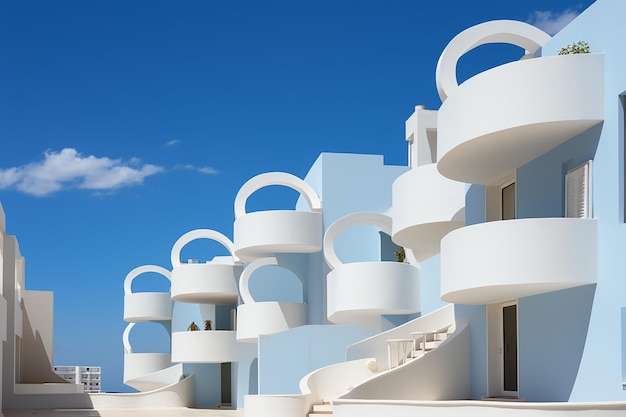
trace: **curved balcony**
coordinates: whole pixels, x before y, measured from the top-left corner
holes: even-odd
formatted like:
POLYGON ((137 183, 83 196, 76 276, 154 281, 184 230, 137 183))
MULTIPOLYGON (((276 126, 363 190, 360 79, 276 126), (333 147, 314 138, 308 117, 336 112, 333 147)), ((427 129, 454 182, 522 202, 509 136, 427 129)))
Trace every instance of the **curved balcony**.
POLYGON ((237 307, 237 333, 236 338, 238 342, 256 343, 260 335, 274 334, 280 332, 307 324, 308 313, 306 304, 293 302, 264 301, 260 302, 255 301, 249 290, 248 284, 252 273, 263 266, 272 265, 278 266, 277 258, 262 258, 251 263, 242 273, 239 286, 243 303, 237 307))
POLYGON ((333 270, 327 274, 327 316, 329 321, 339 324, 371 325, 373 320, 377 320, 382 314, 410 314, 420 311, 419 268, 408 263, 396 262, 366 262, 342 263, 335 253, 334 242, 337 236, 347 228, 360 224, 368 224, 379 227, 387 233, 391 232, 391 218, 380 213, 362 212, 348 215, 339 219, 328 228, 324 238, 324 255, 328 264, 333 270))
POLYGON ((465 225, 465 184, 445 178, 437 170, 436 164, 430 164, 414 168, 398 177, 393 184, 393 204, 391 212, 393 216, 392 233, 392 239, 396 244, 411 249, 417 261, 421 262, 439 253, 441 239, 449 232, 465 225))
POLYGON ((237 361, 235 331, 229 331, 214 330, 210 331, 192 331, 174 332, 172 335, 172 362, 189 363, 220 363, 237 361))
POLYGON ((133 269, 126 277, 124 283, 124 320, 128 322, 135 322, 156 321, 171 320, 172 308, 171 292, 143 292, 133 293, 131 289, 132 281, 137 277, 142 274, 151 272, 160 274, 169 280, 171 280, 170 272, 162 267, 151 265, 147 265, 133 269))
POLYGON ((603 121, 604 115, 604 56, 600 54, 579 54, 528 59, 499 66, 474 76, 458 87, 441 106, 438 116, 438 169, 446 177, 463 182, 477 184, 490 184, 513 170, 603 121))
POLYGON ((419 311, 419 270, 414 266, 407 263, 395 262, 361 262, 345 264, 327 274, 327 310, 328 320, 337 324, 371 325, 373 319, 378 319, 380 315, 411 314, 419 311))
POLYGON ((441 299, 447 302, 463 304, 489 304, 593 283, 597 282, 597 224, 596 219, 544 218, 501 221, 473 225, 453 231, 442 240, 441 261, 441 299))
POLYGON ((133 386, 133 381, 137 379, 163 370, 171 366, 171 357, 169 353, 137 353, 133 351, 129 339, 129 334, 136 323, 130 323, 125 329, 123 333, 124 359, 124 363, 123 380, 126 385, 133 386))
POLYGON ((227 237, 216 231, 205 229, 198 229, 187 233, 180 237, 172 248, 171 257, 173 268, 171 276, 172 280, 171 295, 172 300, 179 302, 193 303, 226 304, 235 304, 238 298, 237 281, 242 271, 243 267, 237 258, 232 256, 215 257, 212 261, 204 263, 193 263, 183 264, 180 260, 181 249, 188 243, 194 240, 203 238, 217 241, 225 246, 232 255, 233 251, 233 244, 227 237))
POLYGON ((322 245, 322 224, 321 203, 318 196, 311 186, 299 178, 287 173, 274 172, 258 175, 244 184, 238 193, 235 200, 235 213, 234 234, 235 254, 240 258, 247 261, 272 256, 278 253, 307 253, 320 252, 322 245), (308 202, 311 208, 311 212, 288 210, 275 210, 246 213, 246 202, 249 196, 259 189, 271 185, 279 185, 286 186, 300 192, 308 202))

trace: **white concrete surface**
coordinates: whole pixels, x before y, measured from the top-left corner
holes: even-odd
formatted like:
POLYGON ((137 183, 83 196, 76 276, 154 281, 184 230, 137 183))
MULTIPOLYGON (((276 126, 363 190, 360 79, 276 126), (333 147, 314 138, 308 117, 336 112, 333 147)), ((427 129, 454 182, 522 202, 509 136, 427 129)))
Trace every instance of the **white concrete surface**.
POLYGON ((40 417, 125 417, 131 416, 136 417, 174 417, 197 416, 224 417, 238 417, 243 416, 243 412, 239 410, 203 409, 173 407, 175 408, 142 408, 108 409, 97 410, 89 409, 33 409, 11 410, 4 410, 4 417, 29 417, 33 416, 40 417))

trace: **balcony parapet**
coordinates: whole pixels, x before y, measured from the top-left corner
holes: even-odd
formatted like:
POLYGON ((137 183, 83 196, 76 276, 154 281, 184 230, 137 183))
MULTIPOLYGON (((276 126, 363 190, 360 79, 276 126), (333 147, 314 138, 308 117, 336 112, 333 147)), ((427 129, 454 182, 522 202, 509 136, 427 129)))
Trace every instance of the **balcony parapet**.
POLYGON ((418 263, 439 253, 441 239, 449 232, 465 225, 465 184, 445 178, 439 173, 435 164, 429 164, 413 168, 396 179, 393 184, 393 204, 391 212, 393 217, 392 234, 392 240, 397 244, 412 250, 418 263))
POLYGON ((443 175, 454 180, 477 184, 490 184, 515 169, 603 121, 604 115, 603 85, 604 81, 604 56, 600 54, 579 54, 577 55, 553 56, 525 60, 506 64, 481 73, 466 81, 440 108, 438 135, 441 156, 437 167, 443 175))
POLYGON ((380 228, 387 233, 391 233, 391 218, 381 213, 368 212, 352 213, 339 219, 328 228, 324 237, 324 255, 327 263, 332 269, 327 276, 327 315, 330 322, 342 324, 370 325, 383 314, 411 314, 420 311, 419 269, 414 265, 402 262, 366 262, 342 263, 335 253, 334 242, 337 236, 347 228, 360 224, 369 224, 380 228))
POLYGON ((321 202, 314 189, 307 183, 301 179, 291 174, 279 172, 272 172, 259 175, 246 182, 239 191, 235 200, 235 213, 234 234, 235 254, 244 261, 250 261, 261 258, 274 256, 278 253, 307 253, 320 252, 322 245, 322 209, 321 202), (279 185, 291 188, 301 193, 311 208, 310 212, 290 210, 274 210, 246 213, 246 202, 249 196, 259 189, 271 185, 279 185))
POLYGON ((135 323, 129 323, 125 329, 123 335, 124 357, 124 370, 123 379, 124 383, 132 383, 132 380, 163 370, 171 366, 171 358, 169 353, 140 353, 134 352, 129 340, 129 335, 135 323))
POLYGON ((522 165, 601 122, 604 117, 604 57, 600 54, 582 54, 534 58, 536 51, 550 39, 549 35, 528 24, 511 21, 494 21, 477 25, 462 32, 451 41, 442 54, 437 65, 437 86, 443 103, 438 113, 438 169, 446 177, 463 182, 477 184, 490 184, 522 165), (525 59, 492 68, 469 79, 459 86, 456 77, 456 66, 460 57, 478 46, 496 42, 509 43, 526 49, 525 59))
POLYGON ((237 361, 236 335, 236 331, 215 330, 210 331, 190 331, 174 332, 172 335, 172 362, 189 363, 218 363, 233 362, 237 361))
POLYGON ((243 303, 237 307, 237 329, 236 338, 238 342, 256 343, 260 335, 274 334, 307 324, 307 305, 303 303, 271 301, 255 301, 249 290, 248 282, 253 272, 264 266, 272 265, 279 266, 278 261, 274 257, 259 259, 251 263, 242 274, 239 283, 240 292, 243 303))
POLYGON ((552 218, 499 221, 477 224, 453 231, 443 238, 441 252, 441 299, 447 302, 463 304, 487 304, 590 284, 597 283, 597 223, 595 219, 552 218))
POLYGON ((186 233, 177 240, 172 249, 171 260, 173 268, 171 276, 172 280, 171 297, 174 301, 190 303, 235 304, 238 298, 237 282, 244 266, 234 254, 233 244, 227 237, 217 231, 206 229, 198 229, 186 233), (216 256, 212 261, 204 263, 180 263, 180 252, 185 245, 196 239, 208 239, 217 241, 227 248, 232 256, 216 256))
POLYGON ((171 292, 141 292, 133 293, 131 288, 133 280, 140 275, 151 272, 159 274, 165 277, 169 282, 171 279, 170 271, 158 266, 152 265, 147 265, 133 269, 126 277, 124 283, 124 320, 128 322, 160 321, 167 320, 171 320, 172 308, 171 292))

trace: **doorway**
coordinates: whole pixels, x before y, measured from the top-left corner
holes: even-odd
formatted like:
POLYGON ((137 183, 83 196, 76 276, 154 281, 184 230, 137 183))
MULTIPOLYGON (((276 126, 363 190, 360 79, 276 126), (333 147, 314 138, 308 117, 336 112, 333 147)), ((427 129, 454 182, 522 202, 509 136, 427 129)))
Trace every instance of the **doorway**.
POLYGON ((518 348, 519 344, 518 335, 518 304, 516 300, 504 303, 487 305, 488 335, 488 392, 490 397, 519 397, 519 361, 518 348))

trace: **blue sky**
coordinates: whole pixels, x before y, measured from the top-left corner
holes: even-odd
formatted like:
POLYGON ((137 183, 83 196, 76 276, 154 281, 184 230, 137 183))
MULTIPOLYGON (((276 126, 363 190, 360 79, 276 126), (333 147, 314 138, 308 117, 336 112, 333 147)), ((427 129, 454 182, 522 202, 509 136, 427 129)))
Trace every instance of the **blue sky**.
MULTIPOLYGON (((122 381, 123 279, 136 266, 153 264, 171 269, 169 258, 172 245, 183 233, 196 228, 213 228, 232 238, 233 200, 241 185, 251 177, 266 171, 285 171, 303 177, 320 152, 383 154, 387 164, 406 165, 404 122, 418 103, 433 109, 440 107, 434 76, 438 56, 453 36, 471 26, 492 19, 514 19, 533 23, 553 33, 593 1, 551 0, 447 2, 347 0, 253 1, 60 0, 56 1, 2 0, 0 6, 0 201, 7 215, 7 232, 17 236, 26 262, 26 288, 55 292, 55 365, 103 365, 103 386, 106 391, 125 391, 122 381)), ((478 48, 460 61, 458 71, 460 81, 499 62, 518 58, 522 53, 515 48, 492 45, 478 48)), ((292 191, 269 188, 254 194, 249 203, 250 210, 292 207, 296 196, 292 191)), ((185 248, 182 256, 208 260, 221 251, 215 244, 196 241, 185 248)), ((167 349, 167 340, 156 329, 154 334, 134 338, 136 351, 152 351, 144 341, 154 341, 157 351, 167 349)), ((157 291, 165 283, 136 282, 157 291)))

